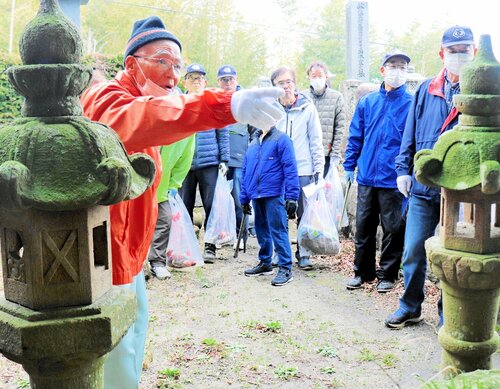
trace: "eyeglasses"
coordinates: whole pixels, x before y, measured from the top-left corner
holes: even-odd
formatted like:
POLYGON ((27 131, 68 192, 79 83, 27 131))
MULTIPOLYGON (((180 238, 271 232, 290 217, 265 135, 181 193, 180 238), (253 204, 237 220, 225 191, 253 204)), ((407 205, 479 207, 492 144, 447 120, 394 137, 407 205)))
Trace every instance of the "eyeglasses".
POLYGON ((220 81, 224 83, 230 83, 235 81, 235 78, 233 77, 223 77, 218 79, 220 80, 220 81))
POLYGON ((408 66, 406 65, 402 65, 386 64, 384 67, 391 70, 397 69, 399 70, 406 71, 408 70, 408 66))
POLYGON ((164 58, 149 57, 137 56, 133 56, 136 58, 140 58, 149 61, 153 62, 156 64, 160 65, 168 70, 172 69, 173 70, 175 74, 180 75, 179 74, 183 73, 184 67, 183 63, 181 62, 174 62, 168 59, 164 58))
POLYGON ((189 74, 185 76, 186 81, 187 80, 194 81, 200 81, 205 79, 205 77, 201 75, 199 75, 189 74))
POLYGON ((286 80, 280 81, 276 83, 277 86, 282 87, 290 85, 293 85, 294 83, 295 82, 291 79, 286 80))
POLYGON ((462 45, 456 45, 459 47, 455 47, 451 46, 443 49, 445 51, 450 54, 469 54, 472 52, 473 48, 473 46, 471 45, 466 45, 468 46, 462 45))

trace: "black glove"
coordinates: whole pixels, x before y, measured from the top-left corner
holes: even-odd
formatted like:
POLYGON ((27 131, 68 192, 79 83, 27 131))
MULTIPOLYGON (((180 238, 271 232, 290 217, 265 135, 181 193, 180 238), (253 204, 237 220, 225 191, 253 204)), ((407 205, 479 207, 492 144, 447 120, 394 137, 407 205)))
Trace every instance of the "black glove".
POLYGON ((317 172, 313 174, 314 180, 314 182, 317 186, 319 179, 319 172, 317 172))
POLYGON ((289 219, 295 219, 296 215, 295 215, 297 208, 297 201, 293 200, 286 200, 285 204, 285 208, 289 219))
POLYGON ((242 210, 244 214, 251 215, 252 213, 252 209, 250 204, 248 203, 244 204, 242 204, 242 210))

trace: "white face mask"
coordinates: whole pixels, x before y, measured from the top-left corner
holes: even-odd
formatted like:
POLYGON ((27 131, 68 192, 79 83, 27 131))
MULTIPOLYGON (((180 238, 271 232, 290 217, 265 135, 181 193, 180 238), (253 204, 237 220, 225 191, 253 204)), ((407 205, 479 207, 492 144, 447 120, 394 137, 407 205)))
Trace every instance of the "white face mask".
POLYGON ((311 86, 312 86, 315 91, 321 91, 325 88, 326 84, 326 78, 312 78, 310 81, 311 86))
POLYGON ((472 53, 444 53, 444 65, 447 70, 456 75, 460 75, 461 69, 462 71, 463 66, 471 62, 474 58, 474 54, 472 53))
POLYGON ((136 81, 137 86, 142 96, 148 96, 159 97, 166 96, 170 94, 168 90, 160 86, 145 76, 143 71, 136 58, 136 62, 142 74, 146 81, 142 86, 136 81))
POLYGON ((407 71, 399 69, 389 69, 385 68, 385 74, 384 79, 385 83, 393 88, 398 88, 406 83, 407 77, 407 71))

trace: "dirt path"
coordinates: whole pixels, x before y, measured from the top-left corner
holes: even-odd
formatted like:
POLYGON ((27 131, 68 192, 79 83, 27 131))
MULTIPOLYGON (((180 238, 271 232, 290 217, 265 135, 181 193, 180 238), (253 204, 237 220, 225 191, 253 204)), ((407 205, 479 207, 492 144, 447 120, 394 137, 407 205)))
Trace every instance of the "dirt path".
POLYGON ((294 268, 294 281, 283 287, 271 287, 269 277, 248 278, 243 275, 243 270, 256 264, 257 245, 255 240, 249 240, 249 252, 235 260, 228 249, 220 253, 222 259, 213 264, 187 272, 174 272, 172 279, 165 282, 153 280, 149 283, 151 319, 145 371, 142 382, 144 388, 228 388, 415 388, 438 371, 440 352, 433 326, 437 318, 428 318, 426 323, 399 331, 387 330, 383 325, 384 317, 397 306, 397 292, 382 296, 363 290, 348 292, 344 286, 346 276, 333 271, 328 267, 306 272, 294 268))
MULTIPOLYGON (((440 350, 434 330, 437 319, 435 311, 435 289, 424 308, 425 323, 398 331, 385 329, 382 322, 387 314, 397 307, 397 299, 402 287, 386 295, 375 293, 373 285, 354 292, 346 291, 344 284, 347 276, 340 271, 349 268, 352 255, 352 244, 344 244, 342 256, 315 261, 320 264, 316 270, 305 272, 294 267, 294 281, 283 287, 271 287, 269 277, 247 278, 242 271, 256 263, 257 249, 256 239, 249 239, 249 252, 240 254, 238 259, 232 259, 232 251, 225 249, 219 251, 220 259, 214 264, 182 271, 175 271, 172 278, 166 281, 150 280, 148 284, 150 307, 150 326, 141 388, 333 388, 417 388, 439 372, 440 350)), ((27 387, 26 375, 19 367, 0 356, 0 387, 9 388, 27 387)), ((500 365, 500 359, 497 354, 493 363, 497 369, 500 365)))

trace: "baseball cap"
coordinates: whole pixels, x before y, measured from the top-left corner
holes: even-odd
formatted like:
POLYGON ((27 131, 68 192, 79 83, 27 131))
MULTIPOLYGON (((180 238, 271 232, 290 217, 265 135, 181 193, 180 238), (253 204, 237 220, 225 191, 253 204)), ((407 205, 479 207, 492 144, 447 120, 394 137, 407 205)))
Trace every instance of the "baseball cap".
POLYGON ((394 52, 385 54, 382 62, 381 66, 383 66, 392 59, 395 58, 401 58, 407 62, 408 64, 411 60, 410 57, 404 53, 400 51, 396 51, 394 52))
POLYGON ((228 76, 237 77, 237 73, 235 68, 231 65, 222 65, 218 70, 217 77, 218 79, 224 77, 228 76))
POLYGON ((442 47, 448 47, 454 45, 458 45, 462 44, 467 45, 474 45, 474 39, 473 34, 470 28, 465 26, 460 26, 456 25, 449 28, 443 33, 441 44, 442 47))
POLYGON ((203 75, 206 75, 206 72, 204 68, 201 64, 193 63, 194 64, 189 65, 186 70, 186 75, 190 73, 199 73, 203 75))

